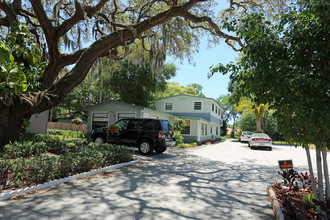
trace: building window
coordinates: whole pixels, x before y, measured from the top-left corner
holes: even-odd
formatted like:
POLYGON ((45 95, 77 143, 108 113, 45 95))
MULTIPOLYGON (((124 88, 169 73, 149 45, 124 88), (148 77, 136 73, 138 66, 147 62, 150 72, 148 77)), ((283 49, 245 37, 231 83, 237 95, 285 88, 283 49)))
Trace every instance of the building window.
POLYGON ((94 129, 100 127, 104 127, 108 126, 108 113, 92 113, 92 129, 94 129))
POLYGON ((173 102, 165 102, 165 110, 173 110, 173 102))
POLYGON ((218 137, 219 133, 219 127, 216 127, 216 134, 218 137))
POLYGON ((186 125, 182 131, 181 130, 181 134, 191 135, 190 134, 190 120, 186 120, 185 119, 186 125))
POLYGON ((194 110, 202 110, 202 102, 194 102, 194 110))
POLYGON ((218 115, 221 116, 221 112, 219 108, 218 115))
POLYGON ((211 126, 210 129, 210 134, 213 134, 213 126, 211 126))
POLYGON ((214 104, 212 102, 212 112, 214 112, 214 104))
POLYGON ((201 123, 201 134, 202 136, 206 136, 207 134, 207 124, 203 123, 201 123))
POLYGON ((217 106, 215 112, 217 115, 218 111, 217 106))

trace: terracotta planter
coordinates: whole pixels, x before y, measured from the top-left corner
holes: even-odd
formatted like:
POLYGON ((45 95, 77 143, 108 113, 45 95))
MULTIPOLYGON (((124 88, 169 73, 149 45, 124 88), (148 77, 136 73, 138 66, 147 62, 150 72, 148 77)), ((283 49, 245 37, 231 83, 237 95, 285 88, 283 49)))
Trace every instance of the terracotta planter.
POLYGON ((111 133, 117 133, 119 129, 118 127, 111 127, 110 130, 111 133))

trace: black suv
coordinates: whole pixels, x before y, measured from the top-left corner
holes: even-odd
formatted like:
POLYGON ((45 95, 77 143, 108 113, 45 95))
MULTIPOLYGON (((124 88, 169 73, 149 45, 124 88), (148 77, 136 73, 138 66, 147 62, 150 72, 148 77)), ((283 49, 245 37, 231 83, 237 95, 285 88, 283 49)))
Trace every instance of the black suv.
POLYGON ((117 131, 113 131, 113 129, 107 127, 97 128, 91 131, 91 136, 92 140, 97 143, 109 143, 129 145, 137 146, 141 154, 151 154, 154 149, 157 153, 161 153, 166 150, 168 146, 174 146, 175 144, 173 137, 170 124, 167 120, 153 119, 123 119, 116 122, 114 126, 111 126, 117 131))

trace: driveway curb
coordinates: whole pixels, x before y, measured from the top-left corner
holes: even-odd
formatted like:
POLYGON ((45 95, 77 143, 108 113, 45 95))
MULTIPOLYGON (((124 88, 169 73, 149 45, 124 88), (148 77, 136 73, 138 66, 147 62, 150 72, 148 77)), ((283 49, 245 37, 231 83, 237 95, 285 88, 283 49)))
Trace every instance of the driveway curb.
POLYGON ((137 163, 140 160, 135 160, 133 161, 127 162, 109 166, 103 168, 97 169, 82 173, 67 177, 66 178, 58 179, 40 184, 36 186, 27 187, 23 189, 15 190, 8 193, 6 193, 0 194, 0 201, 6 200, 12 197, 17 196, 38 190, 44 189, 63 183, 68 182, 79 179, 94 175, 99 173, 127 166, 137 163))
POLYGON ((282 211, 278 202, 274 191, 273 190, 271 185, 270 184, 267 188, 267 191, 269 199, 270 202, 275 215, 275 218, 278 220, 284 220, 284 216, 282 211))

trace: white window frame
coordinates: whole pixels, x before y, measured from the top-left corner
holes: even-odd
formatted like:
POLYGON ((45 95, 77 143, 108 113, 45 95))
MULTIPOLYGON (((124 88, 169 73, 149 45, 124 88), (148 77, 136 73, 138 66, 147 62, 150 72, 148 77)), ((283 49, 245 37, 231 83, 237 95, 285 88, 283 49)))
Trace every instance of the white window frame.
POLYGON ((109 112, 103 111, 92 111, 91 114, 90 125, 92 129, 93 125, 94 114, 107 114, 107 120, 108 118, 107 122, 107 126, 109 126, 109 120, 110 122, 109 118, 110 120, 109 115, 110 117, 109 112))
POLYGON ((134 118, 137 118, 137 113, 134 111, 118 111, 116 114, 116 121, 120 120, 119 119, 119 114, 124 113, 125 115, 125 113, 129 114, 133 114, 134 112, 134 118))
POLYGON ((193 101, 193 106, 192 107, 194 111, 202 111, 203 109, 203 102, 201 101, 193 101), (200 102, 201 104, 201 109, 195 109, 195 104, 196 102, 200 102))
POLYGON ((201 122, 201 136, 205 136, 204 137, 208 135, 208 124, 206 123, 201 122))
POLYGON ((174 103, 171 101, 165 101, 164 104, 164 110, 167 111, 172 111, 174 108, 174 103), (171 103, 172 105, 172 109, 170 110, 166 109, 166 105, 167 103, 170 104, 171 103))
POLYGON ((190 121, 189 134, 181 134, 187 136, 191 136, 191 132, 192 122, 191 120, 184 120, 186 121, 190 121))

